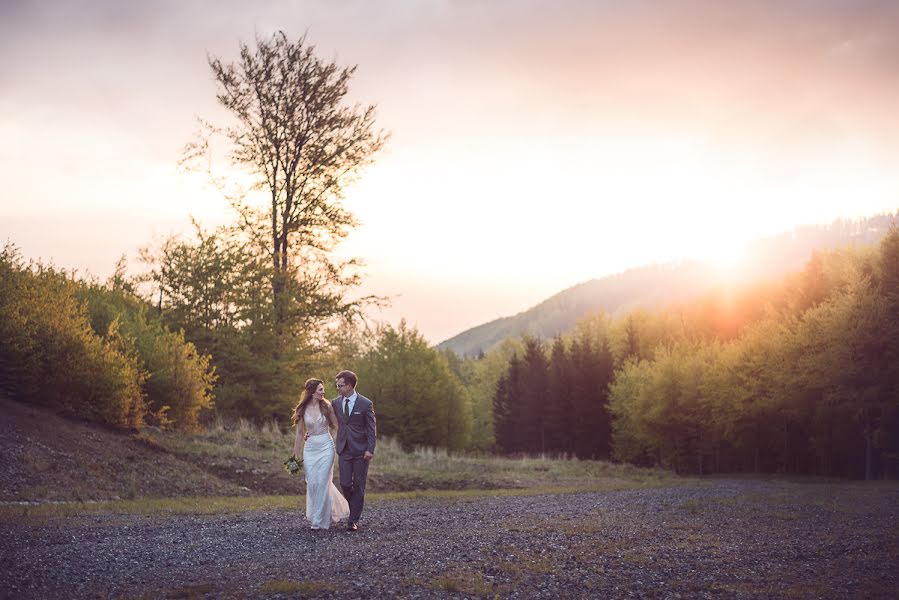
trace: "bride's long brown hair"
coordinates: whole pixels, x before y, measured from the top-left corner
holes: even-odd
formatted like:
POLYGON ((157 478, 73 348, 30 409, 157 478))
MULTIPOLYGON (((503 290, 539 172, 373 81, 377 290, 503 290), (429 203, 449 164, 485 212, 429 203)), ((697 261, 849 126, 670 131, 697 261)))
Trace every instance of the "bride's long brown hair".
MULTIPOLYGON (((303 397, 294 409, 291 421, 296 426, 303 418, 305 411, 312 402, 313 396, 319 385, 325 384, 321 379, 311 378, 305 381, 303 397)), ((321 414, 328 418, 330 405, 323 397, 319 402, 319 407, 321 414)))

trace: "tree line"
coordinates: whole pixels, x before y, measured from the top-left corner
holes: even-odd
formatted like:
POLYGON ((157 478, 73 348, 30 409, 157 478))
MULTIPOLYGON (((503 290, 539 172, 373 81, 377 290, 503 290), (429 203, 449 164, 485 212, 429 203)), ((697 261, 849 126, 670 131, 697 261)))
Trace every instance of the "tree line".
POLYGON ((899 233, 894 225, 878 245, 813 254, 803 271, 776 283, 756 284, 737 293, 721 288, 695 302, 654 312, 635 311, 616 320, 601 314, 579 324, 574 333, 545 346, 529 338, 522 349, 511 356, 493 394, 496 448, 504 452, 560 452, 582 457, 607 456, 636 464, 696 473, 754 471, 816 474, 862 478, 895 477, 899 466, 899 233))
POLYGON ((804 270, 779 282, 758 283, 742 290, 714 289, 697 301, 656 311, 637 310, 617 318, 601 313, 581 321, 573 332, 545 343, 530 337, 511 339, 475 359, 432 348, 416 330, 405 325, 374 327, 338 316, 295 347, 292 367, 266 343, 275 336, 266 326, 271 297, 260 273, 267 263, 254 259, 223 231, 208 235, 198 228, 194 240, 166 240, 168 296, 179 300, 160 305, 158 292, 137 291, 149 275, 128 277, 123 263, 105 284, 38 264, 26 264, 10 244, 0 257, 0 389, 9 396, 53 406, 73 415, 127 427, 149 424, 194 429, 217 414, 284 421, 306 376, 325 378, 349 364, 360 376, 360 385, 376 402, 381 431, 408 446, 441 446, 456 450, 562 454, 587 459, 606 458, 694 473, 745 471, 805 473, 854 477, 895 476, 899 445, 897 326, 899 319, 899 236, 894 227, 878 246, 815 254, 804 270))

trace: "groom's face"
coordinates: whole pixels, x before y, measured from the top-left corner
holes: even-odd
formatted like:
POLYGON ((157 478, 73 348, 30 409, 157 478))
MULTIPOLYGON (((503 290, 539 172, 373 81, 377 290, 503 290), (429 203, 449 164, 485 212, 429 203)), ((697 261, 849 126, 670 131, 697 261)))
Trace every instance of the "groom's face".
POLYGON ((348 384, 345 383, 343 378, 336 379, 336 386, 339 394, 344 397, 349 397, 352 393, 352 387, 348 384))

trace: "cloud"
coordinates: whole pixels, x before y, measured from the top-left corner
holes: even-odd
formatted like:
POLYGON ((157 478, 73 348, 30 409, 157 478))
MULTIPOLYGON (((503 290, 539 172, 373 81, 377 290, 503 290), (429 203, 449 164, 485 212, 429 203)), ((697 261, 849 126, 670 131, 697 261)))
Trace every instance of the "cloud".
POLYGON ((360 100, 380 103, 382 117, 404 143, 404 129, 459 137, 470 135, 466 122, 497 136, 602 133, 612 130, 658 130, 704 136, 713 144, 792 146, 791 152, 813 151, 829 139, 836 143, 861 132, 889 146, 899 131, 894 114, 899 92, 899 3, 837 0, 722 2, 716 0, 672 1, 509 0, 293 2, 121 2, 114 0, 39 2, 5 1, 0 18, 0 49, 11 58, 0 65, 0 107, 11 113, 23 109, 66 115, 96 127, 125 128, 143 121, 156 152, 168 152, 171 145, 158 139, 173 127, 182 137, 195 115, 215 113, 214 90, 206 63, 207 53, 226 58, 236 56, 238 43, 282 28, 296 37, 307 31, 322 54, 359 67, 353 91, 360 100))

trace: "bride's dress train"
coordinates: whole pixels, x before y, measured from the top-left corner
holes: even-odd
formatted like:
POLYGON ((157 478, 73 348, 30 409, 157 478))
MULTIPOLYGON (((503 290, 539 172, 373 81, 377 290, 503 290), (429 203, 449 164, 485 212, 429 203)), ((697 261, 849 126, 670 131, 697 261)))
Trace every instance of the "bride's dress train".
POLYGON ((325 529, 350 515, 348 503, 333 482, 333 473, 335 450, 334 442, 329 431, 326 419, 320 414, 317 418, 306 411, 304 418, 306 429, 310 435, 306 441, 303 451, 303 465, 307 484, 306 497, 306 517, 311 523, 313 529, 325 529))

